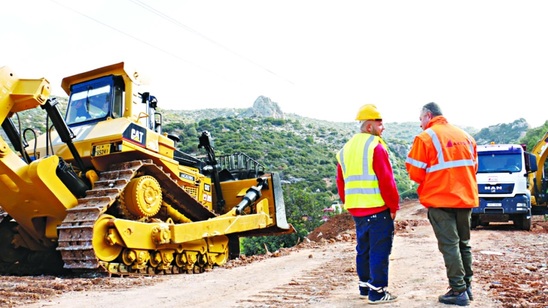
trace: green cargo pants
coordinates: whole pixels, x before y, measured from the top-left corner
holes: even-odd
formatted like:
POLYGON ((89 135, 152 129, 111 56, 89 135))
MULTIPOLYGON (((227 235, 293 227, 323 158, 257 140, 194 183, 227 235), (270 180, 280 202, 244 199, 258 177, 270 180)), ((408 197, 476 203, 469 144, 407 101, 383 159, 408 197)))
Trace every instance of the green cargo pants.
POLYGON ((428 208, 428 217, 438 242, 438 250, 442 253, 446 269, 446 274, 451 288, 455 291, 462 292, 471 284, 473 274, 472 265, 472 257, 470 241, 470 231, 471 209, 435 208, 428 208))

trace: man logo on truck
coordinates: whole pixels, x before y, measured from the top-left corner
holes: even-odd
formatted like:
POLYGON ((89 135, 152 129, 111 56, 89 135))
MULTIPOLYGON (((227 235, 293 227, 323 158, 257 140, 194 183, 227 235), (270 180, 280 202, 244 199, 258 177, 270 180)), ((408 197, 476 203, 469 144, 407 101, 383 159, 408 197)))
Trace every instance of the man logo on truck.
POLYGON ((498 191, 502 190, 502 186, 498 185, 499 186, 485 186, 485 190, 489 190, 492 192, 490 193, 495 193, 498 189, 498 191))

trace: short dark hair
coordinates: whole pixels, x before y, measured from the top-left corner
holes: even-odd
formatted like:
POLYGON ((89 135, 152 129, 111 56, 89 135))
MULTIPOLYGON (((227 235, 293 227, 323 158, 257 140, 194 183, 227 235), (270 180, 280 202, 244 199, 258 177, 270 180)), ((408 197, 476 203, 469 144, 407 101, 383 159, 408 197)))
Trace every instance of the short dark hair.
POLYGON ((433 117, 443 115, 440 107, 435 102, 432 102, 425 104, 422 109, 425 113, 427 111, 431 113, 433 117))

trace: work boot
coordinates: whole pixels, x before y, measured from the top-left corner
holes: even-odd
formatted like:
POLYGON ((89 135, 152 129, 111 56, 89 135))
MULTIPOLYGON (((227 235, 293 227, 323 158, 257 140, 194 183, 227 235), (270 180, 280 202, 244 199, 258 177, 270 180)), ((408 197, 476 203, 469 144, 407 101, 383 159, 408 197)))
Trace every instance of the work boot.
POLYGON ((470 302, 467 291, 465 290, 461 292, 455 291, 454 292, 451 288, 446 294, 439 296, 439 302, 446 304, 456 305, 463 306, 467 306, 471 303, 470 302))

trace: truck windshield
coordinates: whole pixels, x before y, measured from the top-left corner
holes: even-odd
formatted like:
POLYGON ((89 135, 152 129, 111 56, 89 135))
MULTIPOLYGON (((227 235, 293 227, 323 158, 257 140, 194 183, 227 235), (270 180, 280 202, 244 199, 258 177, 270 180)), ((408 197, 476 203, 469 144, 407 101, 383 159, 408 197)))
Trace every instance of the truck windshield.
POLYGON ((478 152, 478 173, 506 172, 517 172, 521 171, 523 166, 522 164, 521 153, 516 153, 484 152, 478 152))

